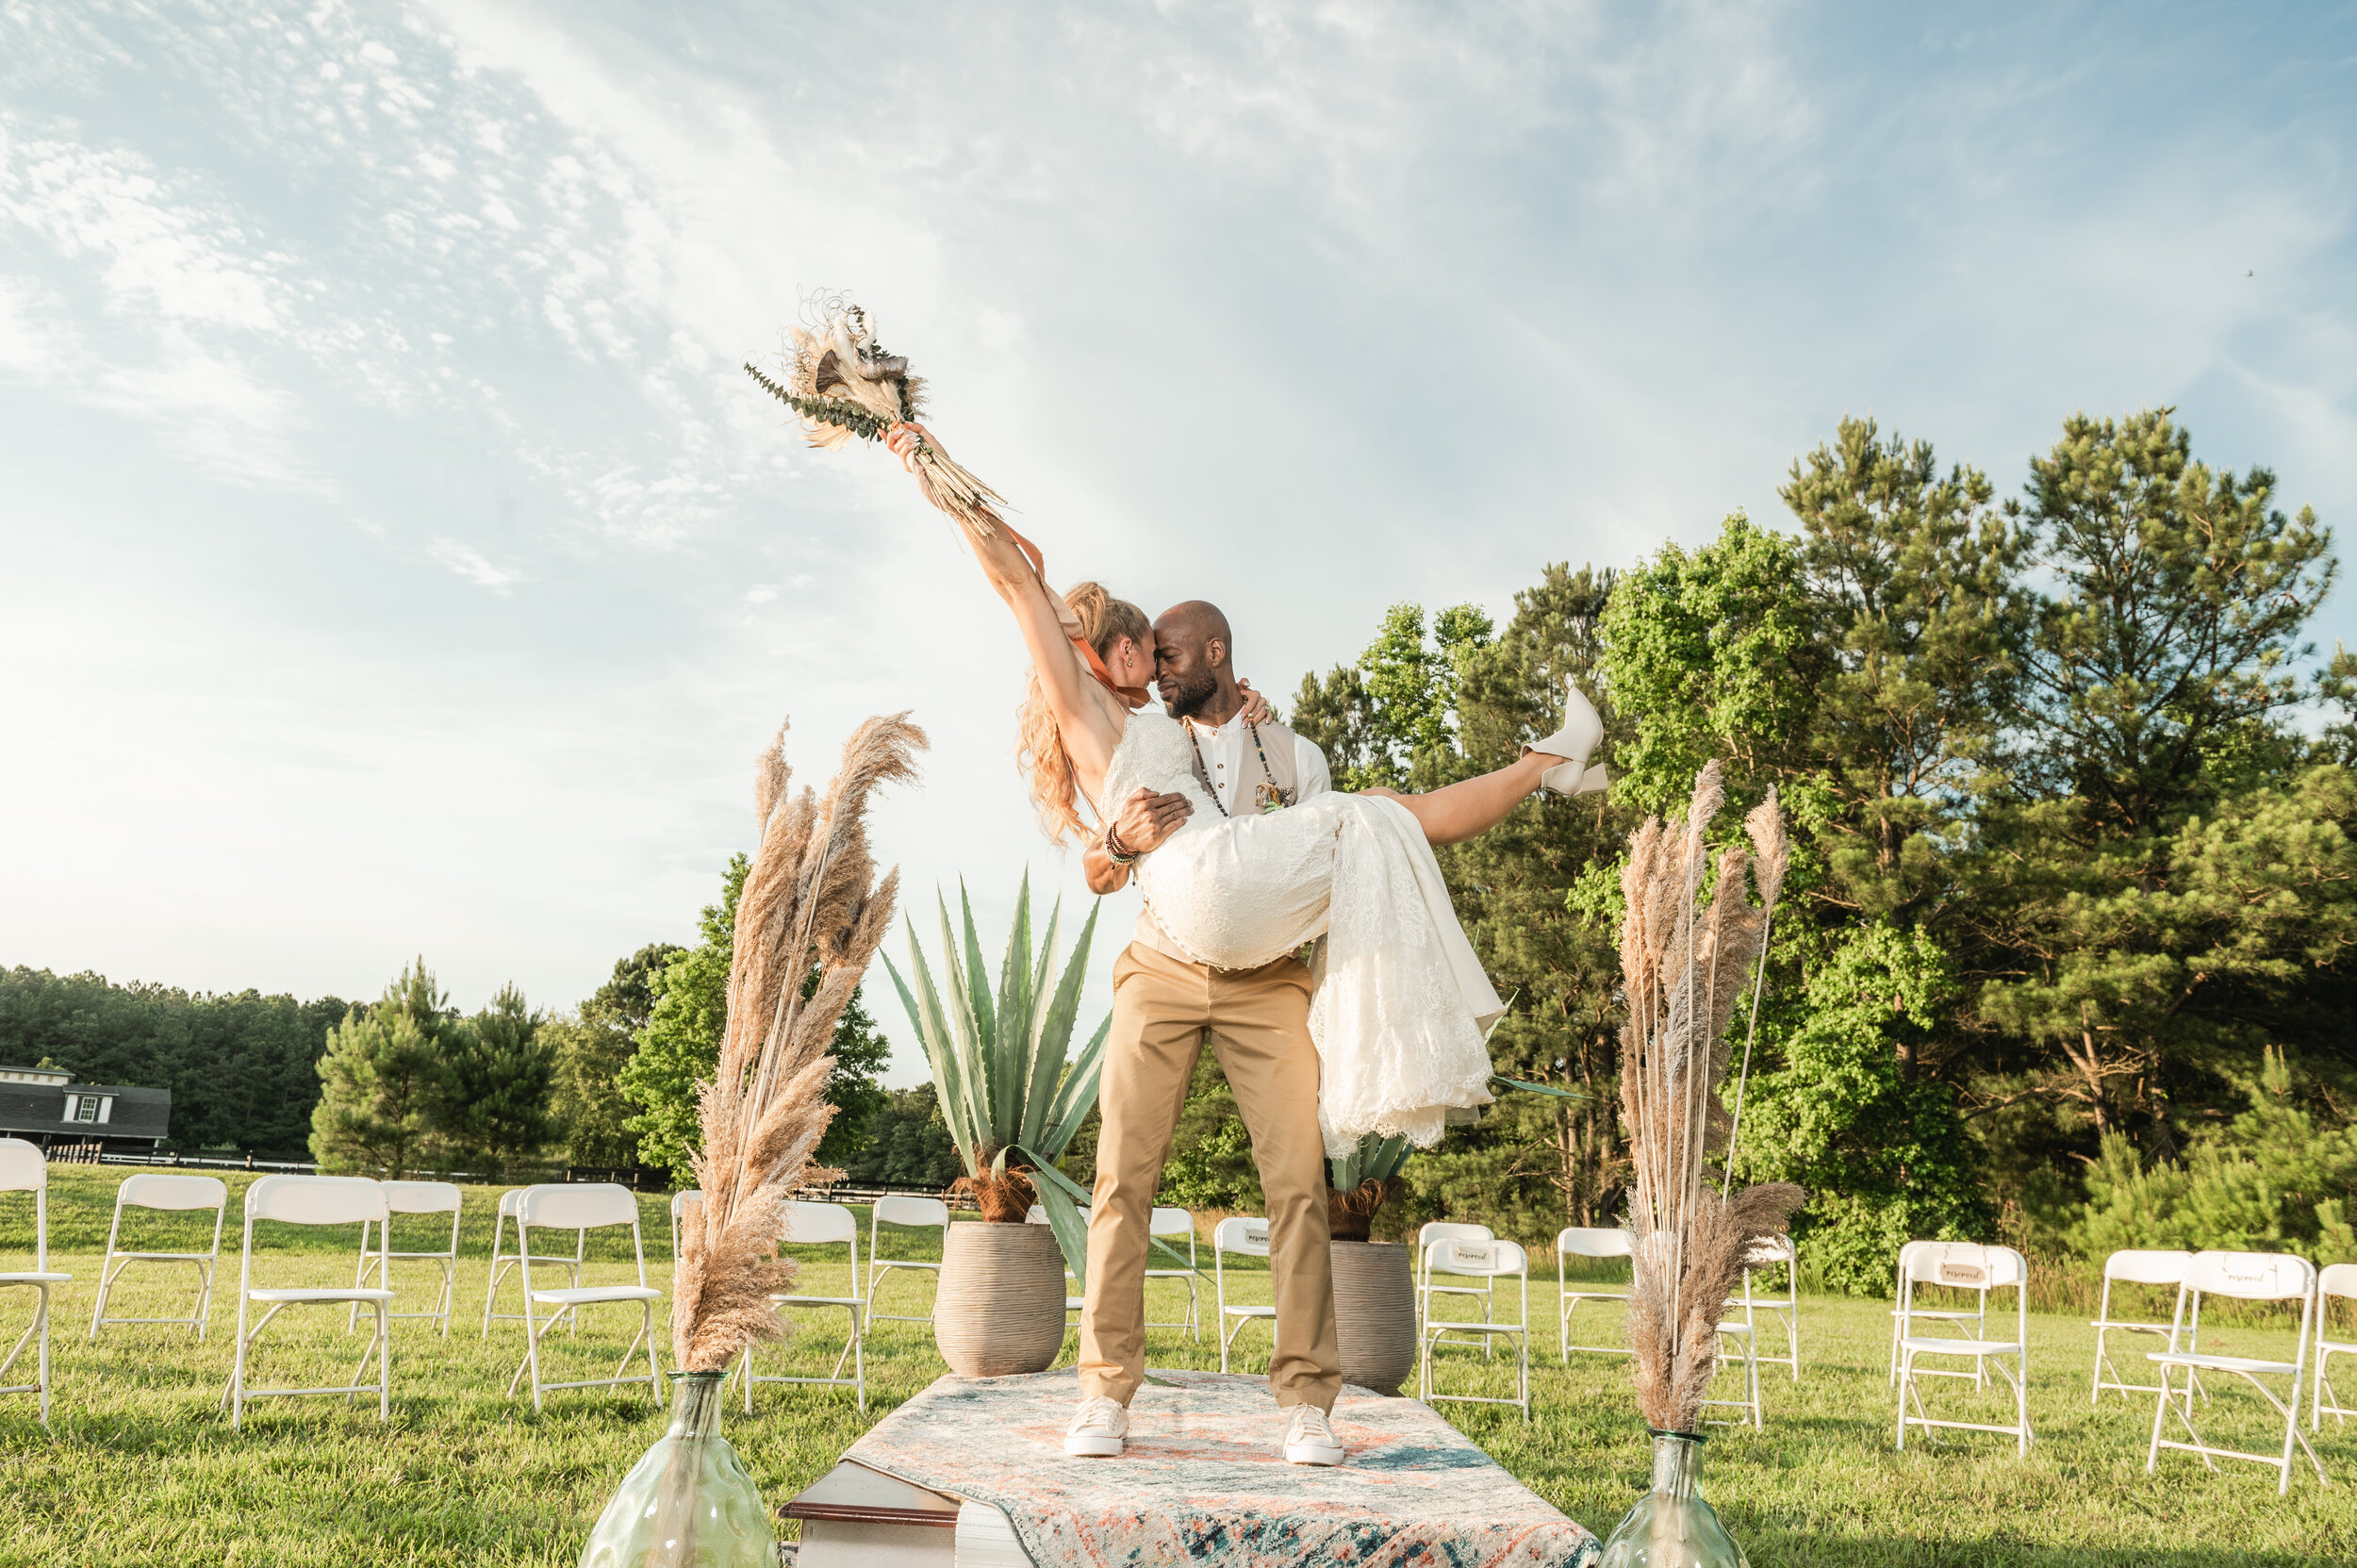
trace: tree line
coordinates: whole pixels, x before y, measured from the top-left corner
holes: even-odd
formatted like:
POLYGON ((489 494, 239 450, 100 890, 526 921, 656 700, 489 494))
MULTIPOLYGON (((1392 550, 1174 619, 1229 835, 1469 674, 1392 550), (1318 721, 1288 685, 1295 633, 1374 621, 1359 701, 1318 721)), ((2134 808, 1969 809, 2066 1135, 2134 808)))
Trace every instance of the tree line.
MULTIPOLYGON (((471 1015, 455 1009, 420 955, 370 1004, 261 995, 208 996, 147 984, 115 985, 95 973, 62 977, 20 966, 0 972, 0 1064, 58 1066, 84 1081, 170 1088, 174 1096, 170 1147, 316 1160, 324 1168, 394 1177, 448 1170, 495 1176, 561 1164, 600 1168, 654 1165, 685 1180, 696 1083, 717 1066, 736 900, 747 867, 738 855, 723 874, 720 900, 702 910, 697 945, 651 944, 618 961, 607 982, 574 1008, 552 1014, 533 1007, 512 983, 471 1015)), ((891 1048, 856 999, 838 1023, 828 1098, 838 1108, 818 1157, 866 1180, 929 1180, 948 1143, 928 1097, 919 1105, 879 1085, 891 1048), (887 1179, 884 1168, 927 1173, 887 1179)))
MULTIPOLYGON (((1291 722, 1325 748, 1341 782, 1426 788, 1496 765, 1557 722, 1565 680, 1594 693, 1607 717, 1610 797, 1530 801, 1496 833, 1440 853, 1461 916, 1512 1011, 1492 1041, 1500 1071, 1585 1092, 1575 1103, 1514 1097, 1410 1166, 1408 1223, 1446 1213, 1542 1237, 1562 1223, 1611 1224, 1628 1171, 1617 1118, 1619 860, 1629 829, 1683 799, 1705 758, 1725 758, 1734 803, 1778 791, 1796 835, 1737 1156, 1744 1180, 1795 1180, 1812 1195, 1800 1233, 1831 1281, 1887 1291, 1891 1257, 1908 1237, 2001 1237, 2050 1254, 2138 1245, 2294 1247, 2322 1258, 2357 1258, 2357 1069, 2349 956, 2357 927, 2352 657, 2314 665, 2305 629, 2337 574, 2330 533, 2306 510, 2286 514, 2265 468, 2238 474, 2202 463, 2167 408, 2118 420, 2073 416, 2007 499, 1984 472, 1854 419, 1792 466, 1781 491, 1788 529, 1731 515, 1700 548, 1667 547, 1624 571, 1550 565, 1501 628, 1476 607, 1394 606, 1357 659, 1302 682, 1291 722)), ((1209 1102, 1185 1173, 1208 1200, 1250 1201, 1238 1145, 1209 1102)))

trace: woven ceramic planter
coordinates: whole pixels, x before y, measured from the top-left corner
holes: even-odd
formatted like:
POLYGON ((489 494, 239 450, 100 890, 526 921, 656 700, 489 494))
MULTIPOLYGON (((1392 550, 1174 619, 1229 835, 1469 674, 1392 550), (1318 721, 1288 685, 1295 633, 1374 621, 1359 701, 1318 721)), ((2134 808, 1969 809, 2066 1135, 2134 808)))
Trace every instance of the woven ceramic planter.
POLYGON ((1337 1241, 1330 1243, 1337 1331, 1343 1381, 1393 1396, 1415 1364, 1414 1293, 1409 1248, 1397 1244, 1337 1241))
POLYGON ((1051 1230, 1043 1224, 951 1223, 947 1229, 933 1326, 938 1349, 952 1371, 965 1377, 990 1377, 1034 1373, 1047 1369, 1058 1356, 1065 1332, 1065 1283, 1063 1260, 1051 1230))

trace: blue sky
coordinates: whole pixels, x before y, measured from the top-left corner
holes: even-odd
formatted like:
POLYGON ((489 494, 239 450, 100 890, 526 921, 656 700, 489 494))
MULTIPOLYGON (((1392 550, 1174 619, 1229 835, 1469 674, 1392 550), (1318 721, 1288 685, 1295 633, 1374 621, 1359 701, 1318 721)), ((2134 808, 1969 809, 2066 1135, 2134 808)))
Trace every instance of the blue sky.
MULTIPOLYGON (((919 901, 964 874, 998 931, 1018 872, 1082 895, 1031 823, 1010 759, 1020 648, 947 528, 880 453, 805 454, 741 372, 819 287, 851 289, 935 388, 935 429, 1014 503, 1061 581, 1093 574, 1148 606, 1210 596, 1237 622, 1241 667, 1276 692, 1356 652, 1392 602, 1508 603, 1549 559, 1626 564, 1739 508, 1780 520, 1779 478, 1846 413, 1867 414, 2015 489, 2068 413, 2175 404, 2211 463, 2275 468, 2283 500, 2341 526, 2357 511, 2357 248, 2351 233, 2357 10, 2346 6, 1249 5, 378 5, 8 0, 0 20, 0 657, 11 706, 0 746, 0 961, 183 984, 370 995, 420 950, 468 1007, 511 978, 540 1004, 569 1004, 645 940, 686 939, 727 856, 750 838, 750 759, 787 713, 799 776, 820 784, 861 716, 911 707, 934 736, 925 784, 884 801, 876 831, 919 901)), ((1134 906, 1114 900, 1096 967, 1106 971, 1134 906)), ((2318 633, 2357 640, 2345 591, 2318 633)))

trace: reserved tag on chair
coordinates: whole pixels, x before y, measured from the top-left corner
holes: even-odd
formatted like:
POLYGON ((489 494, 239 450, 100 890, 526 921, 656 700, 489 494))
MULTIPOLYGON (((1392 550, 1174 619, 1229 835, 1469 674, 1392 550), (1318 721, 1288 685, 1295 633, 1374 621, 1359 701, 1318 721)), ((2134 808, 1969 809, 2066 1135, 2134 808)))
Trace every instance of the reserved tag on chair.
POLYGON ((1952 1263, 1943 1261, 1938 1266, 1938 1282, 1949 1285, 1977 1287, 1986 1282, 1987 1271, 1984 1265, 1965 1263, 1952 1263))

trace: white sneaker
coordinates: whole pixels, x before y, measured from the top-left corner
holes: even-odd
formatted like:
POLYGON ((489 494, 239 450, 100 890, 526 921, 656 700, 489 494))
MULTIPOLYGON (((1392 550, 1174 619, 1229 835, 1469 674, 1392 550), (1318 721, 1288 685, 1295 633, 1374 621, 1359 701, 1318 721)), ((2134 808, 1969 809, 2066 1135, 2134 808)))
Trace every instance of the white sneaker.
POLYGON ((1589 767, 1587 759, 1603 735, 1602 719, 1588 698, 1575 686, 1567 685, 1564 724, 1557 733, 1524 748, 1525 753, 1535 752, 1561 757, 1566 760, 1545 770, 1541 777, 1541 787, 1566 796, 1606 791, 1609 779, 1603 766, 1589 767))
POLYGON ((1066 1454, 1078 1457, 1118 1457, 1123 1453, 1127 1428, 1127 1408, 1109 1396, 1088 1396, 1081 1400, 1063 1443, 1066 1454))
POLYGON ((1290 1463, 1328 1466, 1341 1465, 1344 1457, 1344 1451, 1332 1428, 1327 1412, 1308 1402, 1292 1406, 1283 1441, 1284 1459, 1290 1463))

